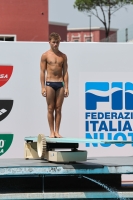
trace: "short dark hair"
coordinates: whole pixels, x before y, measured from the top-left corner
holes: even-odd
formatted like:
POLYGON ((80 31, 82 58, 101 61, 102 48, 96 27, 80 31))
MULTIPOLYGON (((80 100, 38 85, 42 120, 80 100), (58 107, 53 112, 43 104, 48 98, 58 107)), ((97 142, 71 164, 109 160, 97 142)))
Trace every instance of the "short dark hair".
POLYGON ((58 33, 52 32, 49 36, 49 41, 52 39, 59 40, 60 42, 61 39, 60 35, 58 33))

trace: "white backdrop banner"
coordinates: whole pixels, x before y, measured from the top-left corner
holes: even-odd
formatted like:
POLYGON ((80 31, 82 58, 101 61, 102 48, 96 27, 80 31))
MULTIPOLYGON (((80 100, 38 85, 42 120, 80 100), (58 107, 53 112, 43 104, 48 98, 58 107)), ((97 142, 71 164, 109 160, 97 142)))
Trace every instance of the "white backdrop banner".
MULTIPOLYGON (((60 43, 60 50, 68 56, 69 78, 69 87, 70 93, 69 97, 65 99, 62 111, 62 118, 60 130, 60 134, 65 137, 77 137, 88 138, 125 140, 133 140, 133 79, 132 81, 133 73, 132 60, 133 44, 85 43, 60 43)), ((24 158, 24 137, 29 136, 37 136, 40 132, 48 136, 49 134, 49 128, 47 120, 47 107, 45 98, 41 96, 40 73, 40 58, 43 52, 47 51, 49 48, 49 43, 36 43, 14 42, 1 42, 0 45, 0 158, 24 158)), ((129 156, 133 155, 133 145, 113 145, 95 144, 80 144, 80 149, 87 149, 88 153, 88 156, 129 156)))
MULTIPOLYGON (((105 72, 101 73, 102 72, 95 73, 89 72, 91 73, 80 73, 80 94, 82 94, 80 97, 80 137, 82 136, 83 130, 86 138, 90 139, 94 139, 117 140, 125 141, 129 140, 129 141, 133 140, 133 92, 132 73, 105 72)), ((121 144, 100 144, 94 143, 90 144, 86 144, 86 149, 90 149, 91 155, 95 156, 99 155, 110 156, 114 155, 117 156, 121 156, 132 155, 133 144, 127 144, 129 145, 121 144)))

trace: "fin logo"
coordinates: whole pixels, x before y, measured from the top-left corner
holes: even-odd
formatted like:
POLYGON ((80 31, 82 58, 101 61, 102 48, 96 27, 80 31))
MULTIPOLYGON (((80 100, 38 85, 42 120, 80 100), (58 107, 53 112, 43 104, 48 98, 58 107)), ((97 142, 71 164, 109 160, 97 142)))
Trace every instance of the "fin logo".
POLYGON ((13 105, 13 100, 0 100, 0 121, 4 120, 9 114, 11 112, 13 105))
POLYGON ((13 70, 13 66, 5 66, 7 65, 3 66, 0 65, 0 87, 1 87, 8 82, 12 74, 13 70))
POLYGON ((13 139, 13 134, 1 134, 0 132, 0 156, 2 156, 10 147, 12 143, 13 139))
POLYGON ((114 110, 123 110, 121 109, 129 110, 133 110, 133 83, 129 82, 124 83, 122 82, 111 82, 113 83, 105 82, 86 82, 85 85, 85 109, 88 110, 97 110, 97 106, 99 102, 100 103, 109 102, 111 105, 111 109, 114 110))

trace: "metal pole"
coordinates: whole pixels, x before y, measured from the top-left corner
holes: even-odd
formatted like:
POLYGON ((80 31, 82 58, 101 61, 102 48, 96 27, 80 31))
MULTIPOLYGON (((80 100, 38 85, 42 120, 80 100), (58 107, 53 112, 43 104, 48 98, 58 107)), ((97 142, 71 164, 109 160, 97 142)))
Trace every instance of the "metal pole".
POLYGON ((90 28, 89 32, 90 36, 90 43, 91 41, 91 15, 88 15, 90 19, 90 24, 89 22, 90 28))
POLYGON ((126 38, 126 42, 128 42, 128 28, 126 28, 125 31, 126 38))
POLYGON ((90 16, 90 43, 91 41, 91 14, 90 16))

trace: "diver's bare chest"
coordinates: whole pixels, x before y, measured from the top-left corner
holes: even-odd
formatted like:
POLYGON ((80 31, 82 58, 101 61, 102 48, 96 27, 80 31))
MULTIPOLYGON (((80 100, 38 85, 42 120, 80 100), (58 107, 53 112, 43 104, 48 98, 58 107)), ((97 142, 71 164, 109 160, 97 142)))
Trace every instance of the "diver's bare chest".
POLYGON ((50 65, 63 65, 63 58, 58 56, 52 57, 53 56, 49 56, 48 58, 47 56, 47 63, 50 65))

